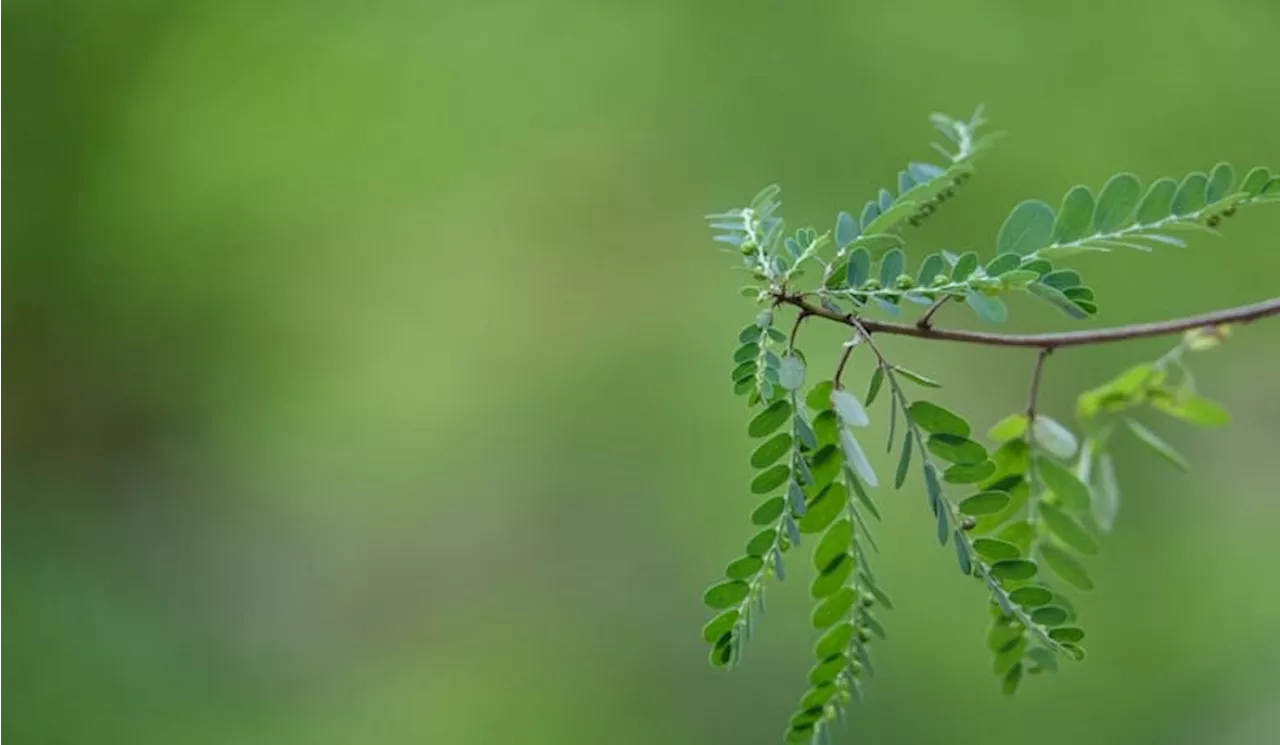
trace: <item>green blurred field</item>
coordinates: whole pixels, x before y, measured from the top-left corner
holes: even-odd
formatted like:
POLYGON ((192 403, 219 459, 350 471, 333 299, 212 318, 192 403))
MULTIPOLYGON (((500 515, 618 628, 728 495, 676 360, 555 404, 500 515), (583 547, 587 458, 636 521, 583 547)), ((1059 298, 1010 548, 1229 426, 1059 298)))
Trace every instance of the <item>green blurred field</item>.
MULTIPOLYGON (((745 411, 728 389, 734 333, 753 314, 728 255, 715 251, 700 215, 741 203, 768 181, 783 183, 788 221, 826 227, 838 209, 854 209, 910 159, 928 158, 928 112, 964 114, 984 102, 994 126, 1011 132, 960 195, 914 236, 914 251, 973 247, 988 256, 1008 208, 1128 169, 1147 178, 1209 168, 1218 159, 1280 167, 1280 99, 1275 92, 1280 5, 1263 0, 1214 2, 583 3, 24 2, 6 3, 3 34, 4 282, 4 732, 14 744, 559 743, 775 743, 803 685, 808 607, 801 579, 777 590, 747 664, 730 675, 706 665, 699 594, 749 535, 745 411)), ((880 577, 898 602, 877 659, 881 671, 843 742, 1270 743, 1280 738, 1280 601, 1275 594, 1279 323, 1242 330, 1231 345, 1197 360, 1198 382, 1236 415, 1225 433, 1160 428, 1196 462, 1186 478, 1135 449, 1120 473, 1128 501, 1093 573, 1100 588, 1078 605, 1090 628, 1089 661, 1002 699, 982 645, 986 601, 933 542, 920 485, 882 496, 880 577)), ((1262 208, 1234 219, 1224 240, 1198 237, 1189 251, 1084 257, 1074 263, 1099 291, 1102 324, 1146 320, 1260 299, 1280 288, 1280 210, 1262 208)), ((948 401, 986 425, 1022 403, 1028 354, 889 341, 903 363, 946 381, 948 401)), ((1162 340, 1055 355, 1045 378, 1047 410, 1068 419, 1074 393, 1165 349, 1162 340)), ((1013 329, 1067 328, 1050 310, 1015 303, 1013 329)), ((840 331, 813 327, 812 338, 838 344, 840 331)))

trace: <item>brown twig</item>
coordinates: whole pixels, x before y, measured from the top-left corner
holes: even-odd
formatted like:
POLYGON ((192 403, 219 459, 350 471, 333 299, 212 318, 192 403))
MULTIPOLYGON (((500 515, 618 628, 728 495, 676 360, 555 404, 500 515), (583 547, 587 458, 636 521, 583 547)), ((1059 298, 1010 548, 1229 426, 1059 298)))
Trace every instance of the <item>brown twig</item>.
POLYGON ((1280 297, 1252 304, 1171 320, 1091 330, 1038 334, 1011 334, 936 328, 873 320, 842 313, 809 303, 801 294, 775 294, 777 303, 792 305, 812 316, 820 317, 863 330, 866 334, 879 333, 993 346, 1052 349, 1105 343, 1170 334, 1193 329, 1232 323, 1245 323, 1280 314, 1280 297))

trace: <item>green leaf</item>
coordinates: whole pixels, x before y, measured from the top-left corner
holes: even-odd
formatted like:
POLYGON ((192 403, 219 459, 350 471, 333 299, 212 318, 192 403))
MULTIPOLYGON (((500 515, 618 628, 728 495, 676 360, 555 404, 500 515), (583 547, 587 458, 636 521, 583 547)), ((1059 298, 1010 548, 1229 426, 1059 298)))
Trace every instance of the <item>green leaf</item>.
POLYGON ((852 572, 854 567, 853 557, 847 554, 841 554, 829 565, 823 568, 822 572, 812 580, 810 591, 813 599, 821 599, 832 594, 841 587, 852 572))
POLYGON ((807 506, 805 515, 799 520, 798 530, 804 534, 816 534, 825 530, 843 511, 847 503, 848 493, 846 488, 842 483, 834 482, 823 488, 819 493, 807 506))
POLYGON ((834 239, 838 248, 842 250, 855 240, 859 234, 859 229, 855 219, 847 212, 841 211, 837 217, 834 233, 834 239))
POLYGON ((997 468, 994 462, 989 459, 978 463, 966 464, 956 464, 949 467, 943 472, 943 480, 949 483, 958 484, 968 484, 977 483, 993 475, 997 468))
POLYGON ((851 473, 846 472, 848 480, 856 497, 876 519, 880 519, 879 509, 866 490, 859 479, 851 473))
POLYGON ((891 250, 881 259, 880 275, 879 279, 883 287, 892 287, 895 283, 899 275, 903 272, 905 261, 903 253, 897 248, 891 250))
POLYGON ((847 429, 842 429, 840 433, 840 445, 846 462, 857 476, 869 486, 874 487, 878 485, 878 481, 865 455, 856 440, 847 429))
POLYGON ((1011 696, 1015 693, 1022 677, 1023 667, 1021 663, 1016 663, 1004 673, 1001 683, 1001 690, 1004 695, 1011 696))
POLYGON ((750 556, 745 556, 731 562, 726 568, 725 574, 729 579, 740 580, 748 580, 759 572, 763 565, 763 561, 760 557, 750 556))
POLYGON ((753 512, 751 518, 752 523, 759 526, 763 526, 772 525, 782 513, 785 507, 785 499, 780 496, 769 498, 760 504, 753 512))
POLYGON ((899 201, 880 213, 871 223, 863 225, 864 231, 869 234, 882 234, 890 230, 899 223, 911 217, 918 210, 918 205, 910 201, 899 201))
POLYGON ((959 511, 964 514, 972 516, 981 516, 1000 512, 1010 503, 1009 495, 999 491, 989 491, 976 494, 965 499, 959 503, 959 511))
POLYGON ((779 433, 763 443, 754 450, 750 459, 751 466, 757 469, 761 469, 770 466, 790 450, 792 443, 792 436, 786 433, 779 433))
POLYGON ((1018 641, 1024 637, 1024 628, 1004 621, 996 621, 988 630, 986 641, 987 647, 994 652, 1001 652, 1012 648, 1018 641))
POLYGON ((873 372, 870 381, 867 394, 865 400, 865 406, 871 406, 881 389, 884 378, 884 369, 878 365, 873 372))
POLYGON ((777 530, 774 528, 768 528, 761 531, 751 538, 746 545, 745 553, 754 556, 764 556, 773 546, 777 538, 777 530))
POLYGON ((832 380, 822 380, 814 385, 806 395, 805 401, 808 407, 816 411, 823 411, 828 409, 833 385, 832 380))
POLYGON ((764 331, 758 325, 752 324, 743 328, 740 332, 738 337, 738 341, 743 344, 757 342, 764 331))
POLYGON ((718 667, 722 667, 728 665, 733 657, 735 646, 732 642, 732 636, 726 633, 714 646, 709 655, 711 664, 718 667))
POLYGON ((791 471, 787 465, 779 464, 759 473, 752 481, 750 487, 753 494, 766 494, 783 484, 790 477, 791 471))
POLYGON ((741 364, 755 360, 759 353, 759 345, 753 342, 752 343, 744 344, 735 349, 733 356, 734 363, 741 364))
POLYGON ((966 302, 984 322, 996 324, 1007 321, 1007 310, 1004 304, 998 297, 990 296, 972 289, 965 289, 966 302))
POLYGON ((967 438, 971 431, 968 422, 958 415, 936 404, 921 400, 912 403, 908 409, 908 414, 915 423, 932 434, 947 434, 967 438))
POLYGON ((1059 578, 1080 590, 1089 591, 1094 588, 1093 583, 1084 569, 1076 560, 1063 550, 1051 545, 1041 545, 1039 551, 1041 558, 1045 563, 1059 578))
POLYGON ((1207 177, 1204 173, 1194 172, 1187 175, 1179 186, 1173 200, 1172 209, 1174 215, 1184 215, 1195 212, 1205 206, 1206 200, 1207 177))
POLYGON ((1041 278, 1042 282, 1065 292, 1067 288, 1079 286, 1081 282, 1081 278, 1079 274, 1073 270, 1065 269, 1052 271, 1041 278))
POLYGON ((833 562, 837 557, 846 553, 850 545, 853 529, 852 522, 847 518, 843 518, 830 526, 814 550, 813 561, 815 569, 821 571, 833 562))
POLYGON ((833 627, 820 637, 814 648, 814 657, 820 660, 825 659, 846 649, 854 633, 854 626, 848 622, 833 627))
POLYGON ((1057 458, 1064 460, 1071 458, 1079 447, 1075 435, 1066 427, 1052 418, 1042 414, 1037 414, 1032 425, 1032 433, 1035 443, 1057 458))
POLYGON ((948 434, 935 434, 928 439, 927 444, 929 451, 938 457, 953 463, 962 464, 976 464, 987 460, 987 452, 980 444, 967 438, 948 434))
POLYGON ((957 530, 953 535, 953 541, 957 556, 958 565, 962 573, 966 575, 971 575, 973 571, 972 561, 965 543, 964 537, 961 532, 957 530))
POLYGON ((937 276, 944 273, 944 260, 937 254, 930 254, 923 259, 916 280, 918 285, 928 287, 937 276))
POLYGON ((813 480, 813 487, 818 488, 826 486, 839 474, 842 462, 836 445, 824 445, 809 458, 813 480))
POLYGON ((1018 549, 1020 555, 1028 553, 1034 534, 1032 526, 1027 522, 1019 520, 1005 526, 996 534, 999 540, 1012 544, 1018 549))
POLYGON ((726 611, 712 618, 703 628, 703 639, 708 643, 715 643, 731 631, 740 614, 737 608, 726 611))
POLYGON ((912 454, 913 438, 909 431, 904 437, 903 444, 900 451, 900 456, 894 480, 895 487, 900 489, 904 482, 909 469, 912 454))
POLYGON ((1142 195, 1141 181, 1133 173, 1118 173, 1111 177, 1104 186, 1098 197, 1093 217, 1094 233, 1110 233, 1124 225, 1133 213, 1142 195))
POLYGON ((989 569, 989 575, 998 580, 1011 580, 1020 581, 1029 579, 1035 576, 1037 569, 1035 562, 1023 559, 1006 559, 994 562, 989 569))
POLYGON ((863 427, 869 425, 869 418, 864 408, 857 398, 844 389, 833 390, 830 398, 831 404, 839 417, 846 426, 863 427))
POLYGON ((1078 627, 1068 626, 1063 626, 1049 630, 1050 638, 1060 643, 1077 643, 1081 641, 1085 638, 1085 634, 1084 630, 1078 627))
POLYGON ((1151 404, 1158 410, 1192 424, 1204 427, 1218 427, 1226 425, 1229 421, 1229 413, 1217 403, 1189 391, 1182 391, 1174 398, 1151 398, 1151 404))
POLYGON ((1031 609, 1049 604, 1053 599, 1053 593, 1045 587, 1031 585, 1014 589, 1009 596, 1011 601, 1026 609, 1031 609))
POLYGON ((871 263, 871 256, 866 248, 858 248, 850 253, 846 273, 847 281, 850 287, 855 288, 861 287, 869 278, 871 263))
POLYGON ((761 438, 773 433, 789 419, 792 411, 790 404, 784 400, 779 400, 769 406, 754 417, 748 425, 748 435, 754 438, 761 438))
POLYGON ((999 277, 1009 272, 1017 270, 1021 266, 1022 258, 1020 255, 1013 253, 1005 253, 998 255, 994 258, 986 265, 985 270, 986 274, 991 277, 999 277))
POLYGON ((809 682, 813 685, 818 685, 833 682, 849 662, 842 654, 820 662, 811 669, 808 675, 809 682))
POLYGON ((1089 314, 1078 306, 1058 289, 1040 282, 1033 282, 1025 286, 1028 292, 1050 303, 1069 316, 1078 320, 1087 318, 1089 314))
POLYGON ((1139 224, 1148 225, 1169 217, 1172 213, 1172 204, 1178 188, 1177 182, 1169 178, 1161 178, 1151 184, 1136 210, 1136 220, 1139 224))
POLYGON ((1036 469, 1048 489, 1057 496, 1065 508, 1074 512, 1083 512, 1090 508, 1090 493, 1088 487, 1078 479, 1076 475, 1055 460, 1042 456, 1036 456, 1036 469))
POLYGON ((952 271, 952 278, 954 281, 961 282, 968 279, 978 267, 978 258, 975 252, 970 251, 961 255, 958 260, 952 271))
POLYGON ((902 367, 895 365, 893 368, 895 372, 917 384, 927 388, 942 388, 942 384, 934 380, 902 367))
POLYGON ((1056 626, 1066 622, 1068 618, 1068 614, 1066 610, 1057 606, 1045 606, 1035 609, 1031 614, 1032 620, 1036 623, 1045 626, 1056 626))
POLYGON ((747 583, 737 580, 727 580, 716 584, 707 589, 704 594, 704 604, 713 609, 723 609, 738 604, 747 597, 749 590, 747 583))
POLYGON ((796 390, 802 387, 805 379, 805 364, 800 358, 790 355, 782 357, 779 369, 779 382, 786 390, 796 390))
POLYGON ((1053 243, 1068 243, 1084 237, 1089 234, 1090 223, 1094 212, 1094 198, 1087 186, 1077 185, 1067 192, 1060 207, 1053 227, 1052 236, 1053 243))
POLYGON ((1230 194, 1232 185, 1234 181, 1234 173, 1230 163, 1220 162, 1211 170, 1206 187, 1206 201, 1210 204, 1216 203, 1230 194))
POLYGON ((1189 470, 1189 466, 1184 458, 1175 450, 1150 430, 1134 420, 1126 419, 1125 422, 1129 429, 1146 445, 1156 453, 1181 470, 1189 470))
POLYGON ((1082 554, 1090 556, 1098 554, 1099 546, 1094 539, 1072 518, 1052 504, 1042 503, 1039 512, 1040 517, 1051 533, 1069 547, 1082 554))
POLYGON ((1265 187, 1271 178, 1270 170, 1266 167, 1259 166, 1253 168, 1247 173, 1240 186, 1240 191, 1250 195, 1255 196, 1262 194, 1265 187))
POLYGON ((993 562, 1016 559, 1022 554, 1015 544, 1002 540, 991 538, 978 538, 973 543, 974 550, 987 561, 993 562))
POLYGON ((1016 413, 1008 416, 996 423, 987 433, 988 438, 998 443, 1003 443, 1010 440, 1021 438, 1026 432, 1028 425, 1027 415, 1020 413, 1016 413))
POLYGON ((815 628, 826 629, 845 617, 852 606, 856 598, 854 590, 848 587, 842 587, 835 593, 827 598, 815 608, 811 616, 811 623, 815 628))
POLYGON ((998 234, 997 241, 997 254, 1012 253, 1027 255, 1049 244, 1055 219, 1054 212, 1048 204, 1037 200, 1027 200, 1017 205, 1007 217, 998 234))

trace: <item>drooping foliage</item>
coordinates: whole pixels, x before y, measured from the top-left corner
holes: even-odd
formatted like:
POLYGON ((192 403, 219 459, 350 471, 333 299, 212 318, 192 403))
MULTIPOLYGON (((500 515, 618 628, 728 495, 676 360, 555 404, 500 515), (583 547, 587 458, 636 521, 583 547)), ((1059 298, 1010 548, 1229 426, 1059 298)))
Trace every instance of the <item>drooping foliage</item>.
POLYGON ((732 359, 732 388, 753 410, 748 422, 752 535, 703 598, 714 614, 702 631, 714 666, 739 664, 765 610, 766 585, 802 569, 811 571, 812 668, 783 738, 789 742, 827 742, 874 669, 869 648, 887 635, 881 615, 893 606, 868 560, 878 549, 870 525, 881 517, 874 493, 901 488, 918 472, 938 543, 950 545, 957 568, 986 593, 991 621, 986 640, 1001 690, 1013 694, 1025 676, 1055 671, 1061 661, 1083 660, 1086 635, 1069 596, 1095 588, 1089 564, 1119 514, 1120 490, 1109 445, 1113 437, 1131 435, 1165 460, 1183 469, 1187 462, 1136 416, 1147 409, 1200 426, 1221 426, 1228 417, 1222 408, 1197 392, 1185 356, 1221 342, 1230 330, 1224 326, 1191 330, 1171 352, 1080 395, 1076 416, 1082 434, 1035 408, 1040 366, 1054 346, 1046 344, 1034 370, 1030 401, 979 436, 964 417, 935 400, 939 382, 887 360, 862 319, 902 316, 906 307, 964 304, 985 324, 1002 324, 1019 293, 1050 304, 1072 318, 1085 320, 1098 313, 1097 297, 1078 272, 1056 263, 1080 253, 1186 247, 1182 234, 1212 232, 1243 208, 1280 200, 1280 180, 1265 167, 1252 168, 1238 181, 1230 164, 1144 185, 1131 173, 1114 174, 1100 189, 1073 186, 1055 208, 1037 199, 1014 206, 989 247, 943 251, 909 261, 905 236, 955 195, 974 173, 974 159, 995 142, 979 111, 966 121, 933 114, 942 163, 911 162, 859 209, 838 212, 832 230, 785 229, 778 186, 764 188, 747 206, 707 216, 717 241, 736 251, 755 282, 742 292, 765 307, 739 333, 732 359), (828 375, 812 371, 796 341, 809 308, 820 308, 853 328, 837 369, 828 375), (893 475, 876 474, 868 457, 874 404, 885 398, 888 449, 897 456, 893 475), (845 361, 864 348, 876 364, 865 388, 844 378, 845 361), (789 333, 778 327, 778 319, 799 307, 789 333))

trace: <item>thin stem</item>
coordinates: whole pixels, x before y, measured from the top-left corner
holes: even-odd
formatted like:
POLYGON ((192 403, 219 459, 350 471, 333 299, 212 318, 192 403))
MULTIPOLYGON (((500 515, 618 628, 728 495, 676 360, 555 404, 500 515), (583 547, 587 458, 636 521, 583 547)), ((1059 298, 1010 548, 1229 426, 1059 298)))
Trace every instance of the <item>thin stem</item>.
POLYGON ((1029 426, 1034 420, 1035 416, 1041 377, 1045 360, 1053 351, 1053 347, 1046 347, 1041 349, 1038 355, 1032 372, 1026 413, 1029 426))
POLYGON ((835 388, 839 389, 843 389, 842 377, 846 366, 853 350, 857 343, 858 339, 855 335, 856 338, 845 344, 836 369, 833 375, 833 383, 835 388))
POLYGON ((927 330, 932 328, 931 319, 936 312, 951 299, 951 295, 943 295, 930 306, 917 322, 916 326, 921 329, 927 330))
POLYGON ((851 314, 843 314, 808 302, 802 295, 779 293, 774 296, 779 304, 789 304, 806 311, 810 314, 872 333, 880 333, 994 346, 1052 349, 1105 343, 1171 334, 1192 329, 1232 323, 1245 323, 1280 314, 1280 297, 1252 304, 1177 319, 1092 330, 1039 334, 1009 334, 936 328, 864 319, 851 314))
POLYGON ((795 348, 795 344, 797 335, 802 323, 811 313, 807 310, 802 308, 797 315, 790 332, 788 340, 788 351, 793 352, 795 348))
POLYGON ((1036 515, 1036 510, 1038 499, 1036 492, 1038 477, 1034 453, 1036 447, 1034 425, 1036 414, 1039 389, 1045 360, 1052 352, 1052 347, 1041 348, 1038 354, 1033 368, 1029 390, 1026 412, 1027 424, 1026 437, 1029 455, 1028 460, 1027 479, 1030 490, 1027 506, 1027 516, 1028 522, 1034 522, 1036 515))

